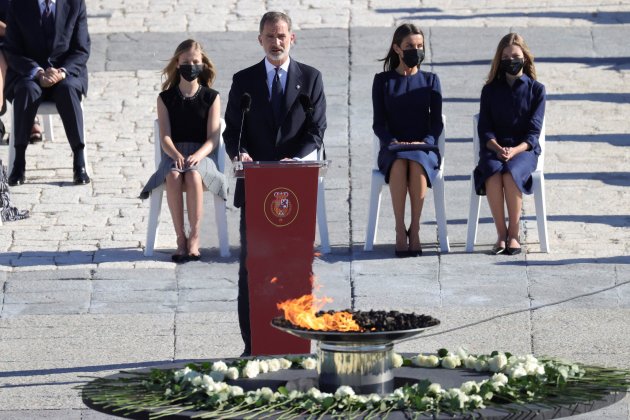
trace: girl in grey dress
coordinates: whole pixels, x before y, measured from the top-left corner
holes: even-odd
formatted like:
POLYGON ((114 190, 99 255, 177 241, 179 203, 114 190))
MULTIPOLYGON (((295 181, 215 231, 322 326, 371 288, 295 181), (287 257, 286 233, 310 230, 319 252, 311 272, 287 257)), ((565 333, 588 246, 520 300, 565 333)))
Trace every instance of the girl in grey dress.
POLYGON ((163 155, 160 166, 149 180, 141 193, 141 198, 147 198, 153 189, 166 182, 167 199, 177 237, 177 249, 172 256, 174 263, 200 259, 200 229, 203 210, 203 188, 225 199, 227 198, 227 185, 225 177, 217 168, 215 161, 209 157, 219 145, 220 127, 220 99, 217 91, 210 88, 215 77, 214 66, 198 42, 189 39, 179 45, 169 63, 162 72, 166 79, 162 86, 163 90, 158 97, 157 104, 158 117, 163 155), (184 191, 186 195, 186 202, 190 231, 187 237, 184 227, 184 191))

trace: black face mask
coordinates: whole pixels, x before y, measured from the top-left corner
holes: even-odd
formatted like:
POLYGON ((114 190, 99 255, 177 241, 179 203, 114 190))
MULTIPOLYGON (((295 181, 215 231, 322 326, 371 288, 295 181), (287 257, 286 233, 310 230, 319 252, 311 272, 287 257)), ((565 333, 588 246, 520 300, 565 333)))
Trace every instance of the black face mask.
POLYGON ((423 61, 425 57, 425 53, 423 49, 408 49, 403 51, 403 61, 407 67, 412 68, 418 66, 423 61))
POLYGON ((517 75, 523 68, 524 64, 524 58, 516 58, 514 59, 507 59, 501 60, 500 65, 500 70, 504 72, 513 76, 517 75))
POLYGON ((179 66, 179 73, 182 78, 189 82, 191 82, 199 77, 203 70, 204 66, 203 64, 183 64, 179 66))

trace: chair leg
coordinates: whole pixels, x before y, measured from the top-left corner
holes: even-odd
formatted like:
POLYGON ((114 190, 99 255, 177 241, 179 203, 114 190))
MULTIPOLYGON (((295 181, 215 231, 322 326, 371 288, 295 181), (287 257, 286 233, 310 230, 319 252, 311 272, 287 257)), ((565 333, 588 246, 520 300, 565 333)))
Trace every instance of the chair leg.
POLYGON ((537 225, 541 251, 546 253, 550 253, 547 230, 546 204, 544 182, 544 174, 540 172, 534 172, 533 177, 533 184, 534 194, 537 225))
POLYGON ((42 115, 44 133, 46 137, 46 139, 50 141, 50 142, 54 142, 53 123, 53 116, 52 114, 42 115))
POLYGON ((366 232, 366 237, 364 247, 364 251, 372 251, 374 242, 377 234, 378 221, 380 209, 381 197, 381 191, 384 184, 384 178, 382 174, 376 170, 372 170, 372 175, 370 191, 370 200, 368 218, 368 222, 366 232))
POLYGON ((440 249, 442 253, 446 253, 450 252, 450 247, 448 238, 445 205, 445 188, 443 174, 440 170, 433 183, 433 189, 435 209, 438 232, 438 236, 440 244, 440 249))
POLYGON ((147 257, 153 256, 155 242, 157 238, 159 226, 164 187, 163 186, 159 186, 152 191, 150 199, 150 207, 144 255, 147 257))
POLYGON ((331 252, 329 240, 329 234, 328 229, 326 208, 325 199, 325 193, 324 180, 321 176, 318 180, 317 210, 317 219, 319 231, 320 241, 320 250, 322 254, 327 254, 331 252))
POLYGON ((229 239, 227 220, 227 215, 226 202, 221 198, 217 196, 214 196, 215 223, 217 228, 219 243, 220 253, 221 257, 230 257, 229 239))
POLYGON ((476 240, 478 223, 480 206, 480 197, 476 193, 474 185, 474 180, 471 173, 470 190, 470 197, 469 212, 467 224, 467 229, 466 252, 473 252, 476 240))

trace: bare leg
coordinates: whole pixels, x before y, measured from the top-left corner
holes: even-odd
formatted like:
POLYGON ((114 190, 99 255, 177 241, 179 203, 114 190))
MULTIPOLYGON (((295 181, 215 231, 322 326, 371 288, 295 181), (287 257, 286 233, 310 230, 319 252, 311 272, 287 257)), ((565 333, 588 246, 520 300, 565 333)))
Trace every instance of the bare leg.
POLYGON ((508 229, 507 233, 508 237, 508 242, 507 247, 514 248, 520 248, 519 237, 519 225, 522 207, 522 193, 517 186, 511 174, 509 172, 502 175, 505 194, 505 198, 508 212, 508 229))
POLYGON ((507 227, 505 221, 504 197, 502 173, 496 173, 486 180, 485 184, 488 202, 494 221, 497 234, 497 240, 495 245, 505 247, 505 241, 507 234, 507 227))
POLYGON ((179 172, 171 171, 166 178, 166 184, 167 200, 177 238, 177 249, 174 255, 181 256, 185 255, 187 251, 187 242, 184 227, 184 219, 183 215, 184 211, 183 204, 183 176, 179 172))
POLYGON ((200 241, 200 233, 201 221, 203 214, 203 186, 201 176, 197 171, 193 170, 186 173, 184 177, 184 181, 186 193, 186 201, 188 212, 188 218, 190 226, 190 229, 188 245, 188 255, 197 256, 201 253, 199 251, 200 241))
POLYGON ((396 159, 393 164, 390 171, 389 185, 395 219, 396 239, 396 251, 407 251, 408 247, 406 229, 404 219, 406 199, 408 187, 408 160, 404 159, 396 159))
POLYGON ((411 216, 409 242, 409 251, 421 251, 421 244, 419 236, 420 222, 420 218, 424 202, 428 187, 427 177, 423 167, 418 163, 410 160, 409 165, 409 179, 408 188, 411 206, 411 216))

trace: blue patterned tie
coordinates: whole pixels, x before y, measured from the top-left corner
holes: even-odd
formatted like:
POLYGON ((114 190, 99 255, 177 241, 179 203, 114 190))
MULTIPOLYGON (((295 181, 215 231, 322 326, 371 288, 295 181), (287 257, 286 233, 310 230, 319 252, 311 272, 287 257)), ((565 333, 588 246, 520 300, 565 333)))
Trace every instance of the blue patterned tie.
POLYGON ((41 17, 42 27, 47 43, 48 51, 51 52, 52 50, 55 34, 55 18, 52 12, 51 7, 51 0, 45 0, 45 7, 41 17))
POLYGON ((275 69, 275 74, 272 85, 271 94, 271 101, 272 109, 274 117, 275 127, 278 128, 280 124, 282 116, 283 100, 283 94, 282 85, 280 81, 279 74, 279 69, 277 66, 275 69))

